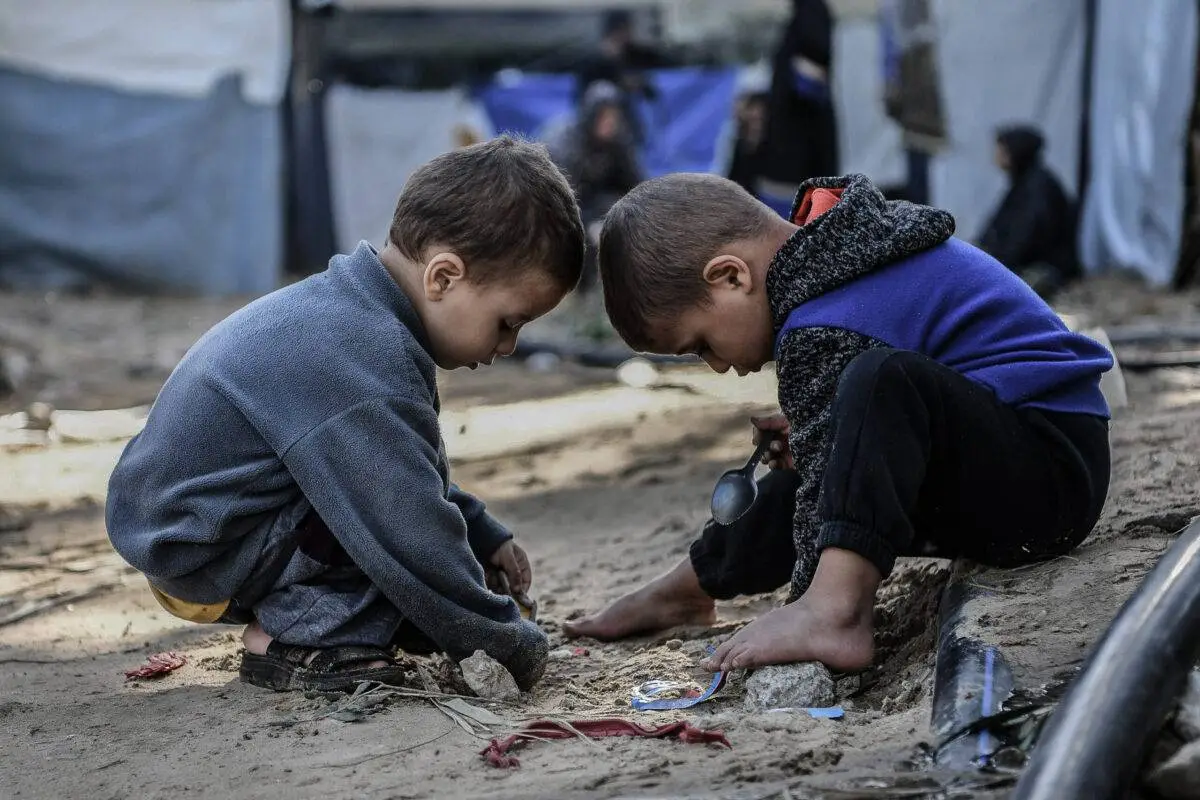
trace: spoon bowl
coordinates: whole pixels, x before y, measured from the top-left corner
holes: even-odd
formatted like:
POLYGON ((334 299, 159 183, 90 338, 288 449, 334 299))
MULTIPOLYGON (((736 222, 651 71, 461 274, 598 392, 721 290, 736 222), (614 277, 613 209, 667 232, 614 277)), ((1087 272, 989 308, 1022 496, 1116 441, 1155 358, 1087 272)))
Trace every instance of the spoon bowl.
POLYGON ((773 438, 764 433, 753 454, 743 467, 729 470, 722 474, 715 485, 711 500, 711 516, 718 524, 729 525, 741 518, 753 505, 758 495, 757 483, 754 479, 754 471, 769 447, 773 438))

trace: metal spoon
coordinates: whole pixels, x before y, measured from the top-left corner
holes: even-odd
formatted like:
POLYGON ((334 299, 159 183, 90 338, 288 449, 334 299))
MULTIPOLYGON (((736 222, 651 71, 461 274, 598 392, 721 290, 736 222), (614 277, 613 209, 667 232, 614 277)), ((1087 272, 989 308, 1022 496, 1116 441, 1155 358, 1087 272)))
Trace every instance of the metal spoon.
POLYGON ((718 524, 730 525, 744 515, 753 506, 758 494, 757 484, 754 478, 754 471, 775 438, 764 433, 753 454, 743 467, 729 470, 722 475, 716 484, 711 499, 711 516, 718 524))

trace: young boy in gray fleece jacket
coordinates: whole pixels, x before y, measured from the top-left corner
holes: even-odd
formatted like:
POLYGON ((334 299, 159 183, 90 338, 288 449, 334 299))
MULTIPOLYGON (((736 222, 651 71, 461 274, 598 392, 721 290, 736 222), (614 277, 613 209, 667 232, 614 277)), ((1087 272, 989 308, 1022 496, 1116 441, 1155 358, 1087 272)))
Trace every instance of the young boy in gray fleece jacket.
POLYGON ((535 683, 544 669, 548 642, 536 625, 523 619, 513 599, 488 591, 484 565, 504 572, 514 593, 529 588, 529 560, 483 503, 451 484, 440 431, 436 369, 473 368, 513 353, 521 326, 551 310, 580 279, 585 237, 572 190, 542 147, 503 137, 440 156, 416 171, 403 188, 384 249, 378 252, 367 243, 332 259, 328 270, 257 300, 212 328, 188 353, 165 384, 142 431, 126 448, 110 480, 107 513, 108 534, 119 553, 147 577, 154 595, 169 612, 191 621, 246 624, 241 677, 271 689, 347 689, 360 680, 396 681, 401 674, 390 649, 441 650, 458 660, 481 648, 508 668, 523 689, 535 683))

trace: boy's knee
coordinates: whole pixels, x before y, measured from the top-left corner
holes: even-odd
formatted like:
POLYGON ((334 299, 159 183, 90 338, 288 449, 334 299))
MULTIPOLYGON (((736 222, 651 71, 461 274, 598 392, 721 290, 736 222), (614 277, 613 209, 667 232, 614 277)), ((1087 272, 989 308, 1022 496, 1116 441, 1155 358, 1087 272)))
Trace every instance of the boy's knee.
POLYGON ((844 400, 849 397, 869 396, 882 388, 910 380, 912 367, 918 362, 926 360, 925 357, 915 352, 890 348, 875 348, 866 351, 855 357, 847 366, 840 376, 837 392, 838 400, 844 400))

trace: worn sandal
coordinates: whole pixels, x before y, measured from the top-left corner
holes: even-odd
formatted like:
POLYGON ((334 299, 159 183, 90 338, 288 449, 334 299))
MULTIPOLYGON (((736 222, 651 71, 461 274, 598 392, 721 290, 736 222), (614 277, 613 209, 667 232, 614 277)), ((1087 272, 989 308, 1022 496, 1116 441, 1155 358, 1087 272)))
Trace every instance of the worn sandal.
POLYGON ((404 669, 397 665, 392 655, 382 648, 370 646, 345 646, 325 648, 312 648, 282 644, 272 640, 264 656, 243 651, 239 677, 253 685, 278 691, 298 690, 307 691, 352 691, 358 682, 369 681, 397 684, 403 679, 404 669), (356 667, 374 661, 386 661, 387 667, 356 667), (313 660, 304 664, 311 655, 313 660))

